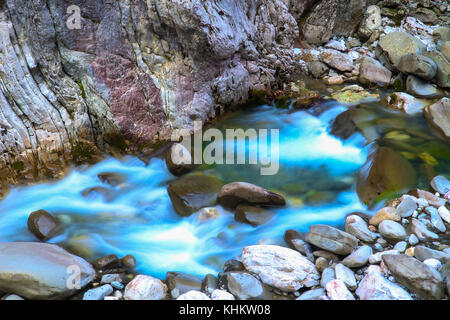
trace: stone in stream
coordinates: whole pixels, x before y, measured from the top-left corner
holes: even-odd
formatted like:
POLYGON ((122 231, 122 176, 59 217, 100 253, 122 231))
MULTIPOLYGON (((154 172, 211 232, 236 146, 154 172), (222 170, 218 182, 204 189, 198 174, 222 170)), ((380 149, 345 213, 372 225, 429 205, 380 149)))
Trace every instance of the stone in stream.
POLYGON ((430 183, 431 186, 434 190, 442 195, 443 195, 450 191, 450 182, 446 177, 442 176, 437 176, 433 178, 430 183))
POLYGON ((328 267, 324 269, 321 275, 320 285, 324 288, 326 288, 326 286, 328 283, 329 282, 336 279, 336 276, 334 268, 328 267))
POLYGON ((235 296, 240 300, 249 299, 254 299, 261 298, 263 294, 263 288, 259 280, 254 277, 248 273, 242 272, 230 272, 226 274, 226 281, 228 290, 235 296))
POLYGON ((127 255, 120 259, 120 264, 124 267, 129 270, 132 270, 136 268, 137 264, 137 262, 134 256, 130 255, 127 255))
POLYGON ((0 243, 0 291, 16 294, 28 299, 58 299, 67 297, 77 292, 75 288, 67 285, 73 276, 74 272, 79 271, 79 284, 82 289, 94 280, 95 276, 95 270, 88 262, 79 257, 72 255, 65 250, 54 244, 23 242, 12 242, 8 243, 0 243))
POLYGON ((418 99, 411 95, 403 92, 394 92, 381 100, 382 104, 391 109, 400 110, 410 115, 418 115, 422 113, 424 108, 425 108, 425 104, 423 99, 418 99))
POLYGON ((333 280, 329 282, 328 282, 326 286, 327 295, 330 299, 331 300, 355 300, 355 298, 347 288, 343 281, 339 280, 333 280))
POLYGON ((103 183, 108 184, 111 186, 118 186, 124 183, 126 179, 126 177, 122 174, 114 172, 102 172, 97 175, 98 179, 103 183))
POLYGON ((411 74, 426 80, 430 80, 434 78, 436 74, 437 67, 433 60, 428 57, 414 53, 410 53, 401 57, 398 67, 399 71, 400 71, 406 74, 411 74))
POLYGON ((395 278, 397 282, 403 285, 413 292, 425 299, 442 299, 444 296, 444 282, 442 276, 436 270, 414 258, 404 254, 395 255, 385 254, 382 258, 386 266, 395 278))
POLYGON ((375 147, 369 154, 365 163, 358 172, 357 177, 357 183, 356 188, 359 199, 363 202, 368 204, 379 198, 382 193, 409 188, 416 185, 417 175, 413 167, 410 162, 398 153, 387 147, 375 147))
POLYGON ((180 272, 166 272, 166 283, 170 292, 177 289, 178 296, 192 290, 200 291, 202 284, 202 279, 198 277, 184 273, 180 272))
POLYGON ((340 263, 335 266, 335 275, 337 280, 341 280, 346 285, 349 290, 355 290, 357 287, 356 279, 354 274, 353 271, 341 263, 340 263))
POLYGON ((396 209, 397 208, 391 207, 384 207, 376 212, 376 214, 370 219, 369 223, 374 226, 378 226, 382 221, 388 220, 397 221, 401 221, 401 218, 396 209))
POLYGON ((161 300, 166 298, 167 294, 167 286, 160 280, 150 276, 144 275, 138 275, 125 287, 124 298, 126 300, 161 300))
POLYGON ((358 239, 352 235, 348 233, 327 225, 314 225, 310 226, 310 230, 306 236, 306 241, 318 247, 336 254, 342 255, 346 255, 350 254, 353 250, 357 248, 358 244, 358 239))
POLYGON ((358 35, 364 39, 368 39, 372 34, 375 31, 381 27, 381 22, 382 20, 381 15, 381 11, 379 7, 375 5, 371 5, 367 7, 367 8, 358 30, 358 35))
POLYGON ((446 201, 443 199, 430 192, 424 190, 418 189, 413 189, 408 192, 408 194, 416 197, 417 198, 422 198, 428 201, 429 205, 434 206, 434 207, 438 208, 445 205, 446 201))
POLYGON ((445 252, 432 249, 428 248, 424 246, 416 246, 414 252, 417 259, 423 262, 424 261, 428 259, 436 259, 442 262, 443 263, 445 263, 450 260, 450 254, 445 252))
POLYGON ((367 268, 364 278, 361 280, 355 293, 362 300, 413 300, 409 293, 397 284, 390 281, 385 278, 382 274, 381 267, 372 265, 367 268))
POLYGON ((319 297, 325 294, 325 292, 324 288, 316 288, 318 289, 313 289, 306 291, 299 296, 296 300, 319 300, 319 297))
POLYGON ((45 241, 51 238, 56 235, 61 231, 61 227, 59 221, 46 211, 44 210, 37 210, 39 211, 32 212, 29 216, 27 222, 28 230, 40 240, 45 241))
POLYGON ((288 245, 291 248, 298 251, 307 257, 310 261, 314 262, 314 257, 313 252, 311 247, 308 243, 304 241, 304 235, 297 231, 297 230, 290 229, 285 232, 284 236, 284 240, 288 245))
POLYGON ((83 300, 102 300, 107 296, 113 293, 113 287, 109 284, 105 284, 105 285, 86 291, 84 295, 83 296, 83 300))
POLYGON ((201 174, 195 174, 193 175, 184 176, 170 183, 167 188, 168 193, 175 211, 181 216, 189 216, 193 213, 204 207, 215 205, 217 195, 220 189, 223 185, 223 182, 218 178, 201 174))
POLYGON ((92 265, 98 270, 103 270, 115 267, 119 264, 120 261, 117 255, 112 254, 99 258, 92 262, 92 265))
POLYGON ((346 71, 352 71, 353 67, 353 59, 347 54, 338 51, 333 49, 324 49, 322 53, 320 55, 320 60, 328 65, 333 68, 343 72, 346 71))
POLYGON ((446 223, 450 223, 450 211, 444 206, 442 206, 438 208, 438 214, 440 215, 441 219, 445 221, 446 223))
POLYGON ((282 291, 288 292, 292 292, 304 287, 311 287, 319 284, 319 274, 314 264, 298 252, 291 249, 273 245, 255 245, 243 248, 242 253, 242 261, 246 269, 252 273, 257 274, 263 283, 276 288, 282 291))
POLYGON ((417 205, 415 200, 410 197, 405 197, 396 208, 397 213, 403 218, 406 218, 411 216, 417 208, 417 205))
POLYGON ((235 259, 230 259, 225 262, 223 268, 224 272, 235 271, 241 271, 245 270, 245 267, 242 262, 235 259))
POLYGON ((363 84, 374 84, 383 87, 389 85, 392 75, 391 71, 383 66, 381 63, 374 59, 367 56, 365 56, 362 60, 360 64, 359 71, 359 81, 363 84))
POLYGON ((178 300, 211 300, 207 295, 199 291, 191 290, 184 294, 180 295, 177 299, 178 300))
POLYGON ((212 293, 214 290, 218 289, 218 278, 211 274, 207 274, 209 275, 206 275, 202 282, 201 290, 208 293, 212 293))
POLYGON ((424 114, 428 125, 433 133, 445 141, 450 142, 450 99, 446 97, 439 101, 429 106, 424 109, 424 114))
POLYGON ((211 300, 235 300, 235 297, 231 294, 228 292, 224 290, 214 290, 211 294, 211 300))
POLYGON ((111 188, 100 186, 97 186, 93 187, 84 189, 81 193, 82 196, 88 198, 95 197, 99 195, 102 197, 105 202, 111 202, 117 195, 119 193, 115 190, 111 188))
POLYGON ((253 226, 256 226, 264 224, 270 220, 275 214, 271 211, 260 207, 244 205, 238 205, 236 208, 235 217, 234 215, 236 221, 249 224, 253 226))
POLYGON ((390 220, 384 220, 379 224, 378 229, 381 235, 386 239, 393 242, 403 241, 407 238, 407 234, 406 231, 402 225, 394 221, 390 220))
POLYGON ((417 38, 405 32, 392 32, 387 34, 380 38, 377 48, 376 52, 379 59, 388 65, 391 66, 397 67, 400 61, 401 57, 405 55, 410 53, 414 53, 421 54, 426 50, 426 45, 417 38))
POLYGON ((429 214, 430 217, 432 227, 442 233, 446 231, 446 228, 441 218, 437 209, 433 207, 428 207, 424 210, 429 214))
POLYGON ((224 185, 221 189, 217 197, 217 203, 228 209, 233 209, 242 204, 251 205, 278 206, 284 206, 286 202, 284 198, 280 195, 269 191, 261 187, 245 182, 235 182, 224 185))
POLYGON ((377 237, 377 235, 373 232, 369 230, 366 222, 360 217, 356 215, 351 215, 346 218, 345 231, 348 233, 353 235, 360 240, 364 242, 371 243, 375 242, 377 237))
POLYGON ((438 85, 439 86, 443 88, 450 88, 450 63, 444 56, 444 55, 439 52, 435 51, 430 51, 432 52, 426 52, 423 54, 433 60, 437 67, 437 71, 436 76, 435 78, 438 85))
POLYGON ((358 268, 363 266, 367 264, 369 260, 369 258, 373 253, 373 252, 372 248, 366 245, 359 247, 358 249, 353 252, 342 261, 342 264, 350 268, 358 268))
POLYGON ((189 150, 180 143, 174 143, 166 153, 165 162, 166 160, 166 165, 170 173, 176 176, 180 176, 189 172, 193 170, 194 167, 191 152, 190 154, 189 150))
POLYGON ((406 80, 406 88, 407 92, 416 97, 426 98, 428 99, 439 98, 443 96, 443 92, 436 86, 421 79, 412 75, 409 75, 406 80))

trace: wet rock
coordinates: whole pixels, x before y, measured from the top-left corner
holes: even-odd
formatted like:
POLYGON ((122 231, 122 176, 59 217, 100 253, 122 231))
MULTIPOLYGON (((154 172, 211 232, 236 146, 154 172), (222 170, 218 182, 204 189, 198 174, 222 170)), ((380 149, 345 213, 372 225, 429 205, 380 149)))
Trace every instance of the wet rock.
POLYGON ((360 64, 359 73, 359 81, 363 84, 375 84, 382 87, 388 86, 391 80, 392 73, 379 62, 376 60, 367 56, 365 56, 362 60, 360 64))
POLYGON ((378 266, 369 266, 364 277, 361 281, 355 293, 362 300, 412 300, 412 298, 408 292, 402 288, 397 284, 390 281, 383 277, 381 270, 378 266))
POLYGON ((211 294, 211 300, 235 300, 235 297, 231 294, 226 291, 222 290, 214 290, 211 294))
POLYGON ((406 82, 406 91, 414 96, 419 97, 430 99, 442 97, 443 92, 434 85, 412 75, 408 75, 406 82))
POLYGON ((108 184, 112 186, 118 186, 125 182, 126 178, 125 176, 119 173, 113 172, 102 172, 104 173, 100 173, 97 175, 99 180, 103 183, 108 184))
POLYGON ((217 203, 227 208, 232 208, 232 209, 241 204, 272 206, 285 206, 285 200, 282 196, 255 185, 244 182, 235 182, 224 185, 221 189, 217 197, 217 203))
POLYGON ((161 300, 167 297, 167 286, 160 280, 150 276, 144 275, 138 275, 125 287, 124 298, 126 300, 161 300))
POLYGON ((377 51, 377 55, 380 60, 391 66, 398 67, 401 57, 407 54, 412 53, 420 54, 424 52, 426 48, 425 44, 415 37, 405 32, 391 32, 381 37, 378 43, 377 51))
POLYGON ((406 287, 413 292, 425 299, 442 299, 444 296, 444 282, 442 277, 437 271, 416 259, 404 254, 397 255, 385 255, 382 257, 383 261, 396 280, 398 282, 406 287))
POLYGON ((354 296, 351 293, 347 288, 344 283, 340 280, 331 280, 326 286, 327 296, 332 300, 355 300, 354 296))
POLYGON ((447 141, 450 141, 450 98, 442 98, 440 101, 425 108, 424 110, 424 114, 427 120, 427 122, 431 130, 439 137, 447 141))
POLYGON ((407 114, 414 115, 422 113, 425 107, 425 103, 418 99, 413 96, 403 92, 396 92, 387 96, 381 100, 382 104, 391 109, 404 111, 407 114))
POLYGON ((387 220, 398 221, 396 222, 401 221, 401 218, 396 209, 397 208, 391 207, 384 207, 376 212, 376 214, 370 219, 369 223, 372 225, 377 226, 383 221, 387 220))
POLYGON ((353 60, 349 55, 333 49, 325 49, 320 55, 320 60, 325 63, 329 66, 340 71, 352 71, 353 67, 353 60))
POLYGON ((313 77, 318 79, 321 78, 327 74, 328 74, 329 70, 329 68, 325 63, 318 61, 312 61, 307 64, 309 72, 310 72, 313 77))
POLYGON ((227 260, 224 264, 223 270, 226 272, 233 271, 241 271, 245 270, 245 268, 242 262, 234 259, 229 259, 231 260, 227 260))
POLYGON ((435 233, 427 229, 427 228, 423 223, 416 219, 412 218, 407 228, 407 231, 416 235, 417 239, 422 242, 426 241, 430 241, 439 239, 439 236, 435 233))
POLYGON ((178 300, 211 300, 207 295, 199 291, 192 290, 188 292, 179 296, 177 299, 178 300))
POLYGON ((119 264, 119 259, 117 256, 117 255, 112 254, 100 258, 92 262, 92 265, 98 270, 103 270, 115 267, 119 264))
POLYGON ((230 292, 239 299, 254 299, 261 298, 263 294, 263 288, 259 280, 247 273, 241 272, 231 272, 227 274, 227 287, 230 292))
POLYGON ((357 193, 361 201, 365 203, 371 203, 385 192, 408 188, 416 184, 417 176, 415 171, 409 161, 396 152, 389 148, 385 147, 378 147, 372 150, 368 156, 366 163, 362 166, 357 175, 357 193))
POLYGON ((433 207, 428 207, 424 210, 430 215, 431 225, 432 225, 434 229, 438 230, 440 232, 445 232, 446 230, 446 228, 439 214, 437 209, 433 207))
POLYGON ((340 90, 331 94, 331 97, 339 102, 349 104, 357 104, 365 100, 376 99, 380 98, 378 94, 374 94, 364 90, 363 88, 357 85, 352 85, 344 87, 342 90, 340 90))
POLYGON ((450 182, 446 177, 442 176, 436 176, 431 180, 430 184, 433 189, 443 195, 450 191, 450 182))
POLYGON ((27 222, 28 230, 40 240, 45 241, 51 238, 57 234, 61 231, 61 227, 59 221, 50 214, 44 210, 37 210, 39 211, 32 212, 28 218, 27 222))
POLYGON ((430 192, 424 190, 418 189, 413 189, 408 192, 408 194, 416 197, 417 198, 422 198, 428 201, 428 204, 434 207, 438 208, 445 205, 445 200, 441 198, 430 192))
POLYGON ((113 288, 110 284, 105 284, 105 285, 92 289, 88 290, 83 296, 83 300, 102 300, 107 296, 113 293, 113 288))
POLYGON ((137 262, 134 256, 130 255, 127 255, 120 259, 120 264, 124 267, 129 270, 132 270, 136 268, 137 264, 137 262))
POLYGON ((450 88, 450 63, 441 53, 434 51, 430 52, 427 52, 423 54, 433 60, 437 67, 437 69, 436 78, 435 78, 438 85, 439 86, 443 88, 450 88))
POLYGON ((310 229, 306 236, 306 241, 318 247, 331 252, 342 255, 346 255, 350 254, 353 250, 357 248, 358 242, 357 238, 350 234, 329 226, 323 225, 312 225, 310 229))
POLYGON ((218 280, 214 275, 210 274, 209 274, 207 275, 206 275, 202 282, 202 288, 201 286, 202 291, 209 293, 211 293, 215 290, 218 289, 218 280))
POLYGON ((319 300, 319 297, 325 294, 325 290, 322 288, 317 288, 319 289, 314 289, 306 291, 299 296, 296 300, 319 300))
POLYGON ((178 294, 180 295, 192 290, 200 291, 202 284, 202 279, 198 277, 184 273, 180 272, 166 272, 166 283, 170 292, 174 290, 178 290, 178 294))
POLYGON ((435 259, 440 261, 443 263, 445 263, 450 260, 450 254, 446 253, 442 251, 436 250, 431 249, 424 246, 416 246, 414 252, 417 259, 423 262, 424 261, 428 259, 435 259))
POLYGON ((373 253, 373 252, 372 248, 366 245, 359 247, 358 249, 353 252, 342 261, 342 264, 350 268, 358 268, 363 266, 367 264, 369 260, 369 258, 373 253))
POLYGON ((266 284, 287 292, 292 292, 304 287, 311 287, 318 284, 319 274, 314 264, 298 252, 290 249, 272 245, 256 245, 245 247, 242 252, 242 262, 247 270, 259 276, 262 282, 266 284))
POLYGON ((235 215, 235 220, 239 222, 246 223, 256 226, 264 224, 270 220, 274 215, 272 211, 259 207, 244 205, 237 205, 235 215))
POLYGON ((173 206, 176 212, 180 215, 185 217, 190 215, 194 212, 204 207, 207 207, 215 204, 217 195, 223 184, 221 180, 213 176, 199 175, 190 175, 182 177, 169 184, 167 190, 173 206))
POLYGON ((396 242, 400 241, 405 240, 407 236, 406 231, 402 225, 394 221, 390 220, 383 220, 379 225, 379 231, 384 238, 390 241, 396 242))
POLYGON ((403 218, 406 218, 411 216, 417 208, 417 205, 413 198, 407 197, 405 197, 396 208, 397 213, 403 218))
POLYGON ((425 56, 414 53, 410 53, 403 56, 401 58, 398 65, 398 70, 406 74, 411 74, 426 80, 430 80, 434 78, 437 71, 437 67, 433 60, 425 56))
POLYGON ((344 265, 340 263, 335 266, 335 272, 336 278, 337 280, 341 280, 346 286, 349 290, 355 290, 357 287, 356 279, 354 274, 353 271, 344 265))
POLYGON ((0 291, 5 292, 13 293, 28 299, 57 299, 69 296, 77 292, 77 289, 68 287, 67 284, 70 283, 70 278, 76 270, 80 272, 79 284, 82 289, 95 279, 95 271, 90 264, 81 258, 73 255, 56 245, 43 243, 19 242, 12 242, 10 243, 0 243, 0 291))
POLYGON ((335 271, 333 268, 329 267, 324 269, 321 275, 320 285, 324 288, 326 288, 326 286, 328 283, 329 282, 336 279, 336 276, 335 271))
POLYGON ((295 230, 290 229, 285 232, 284 237, 285 242, 289 245, 289 247, 293 249, 298 251, 307 257, 310 261, 314 262, 314 257, 313 252, 311 247, 308 243, 303 240, 304 239, 304 235, 300 234, 299 232, 295 230))
POLYGON ((180 176, 189 172, 193 170, 194 166, 193 163, 192 156, 188 149, 179 143, 174 143, 167 152, 165 157, 166 165, 170 173, 176 176, 180 176))
POLYGON ((351 215, 346 218, 345 231, 348 233, 353 235, 360 240, 364 242, 372 243, 375 242, 377 237, 375 233, 371 232, 368 228, 367 223, 360 217, 356 215, 351 215))
POLYGON ((359 36, 365 39, 367 39, 371 36, 374 31, 378 30, 381 26, 381 11, 379 7, 375 5, 372 5, 366 8, 365 14, 359 28, 358 33, 359 36))

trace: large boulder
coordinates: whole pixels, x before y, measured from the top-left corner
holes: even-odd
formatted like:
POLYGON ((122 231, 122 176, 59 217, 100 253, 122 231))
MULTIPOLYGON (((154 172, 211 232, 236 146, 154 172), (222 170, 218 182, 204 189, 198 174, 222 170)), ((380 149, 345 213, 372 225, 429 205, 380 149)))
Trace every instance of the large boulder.
POLYGON ((378 43, 377 50, 377 55, 380 60, 381 61, 391 68, 393 66, 397 68, 400 62, 400 59, 405 55, 411 53, 422 54, 426 49, 426 45, 417 38, 405 32, 391 32, 381 37, 378 43))
POLYGON ((324 49, 322 53, 320 55, 320 60, 325 63, 329 66, 340 71, 351 71, 353 68, 353 60, 348 54, 332 49, 324 49))
POLYGON ((386 266, 398 282, 425 299, 441 299, 445 296, 444 289, 444 282, 442 276, 436 270, 414 258, 404 254, 393 255, 385 254, 382 259, 386 266))
POLYGON ((427 120, 429 126, 433 133, 434 133, 439 137, 445 140, 450 142, 450 99, 446 97, 435 103, 429 106, 424 109, 424 114, 427 120))
POLYGON ((411 53, 403 56, 401 58, 398 65, 398 70, 406 74, 412 74, 426 80, 430 80, 434 78, 436 74, 437 70, 437 66, 431 58, 421 55, 415 53, 411 53))
POLYGON ((399 154, 391 149, 386 147, 378 147, 371 151, 367 158, 366 162, 359 171, 357 177, 357 184, 356 188, 359 199, 365 203, 371 203, 385 193, 409 188, 415 185, 417 178, 415 170, 408 160, 404 158, 399 154))
POLYGON ((436 98, 442 97, 443 93, 436 85, 432 84, 412 75, 409 75, 406 80, 406 88, 407 92, 414 96, 418 97, 431 99, 436 98))
POLYGON ((330 226, 324 225, 314 225, 310 227, 310 231, 306 235, 306 241, 318 247, 336 254, 343 255, 348 255, 357 248, 358 244, 358 239, 350 234, 330 226))
POLYGON ((217 195, 223 185, 222 181, 216 177, 199 174, 184 176, 176 180, 169 184, 167 190, 173 206, 177 213, 182 216, 188 216, 202 208, 214 205, 215 204, 217 195))
POLYGON ((362 60, 360 64, 359 73, 360 73, 359 77, 359 81, 364 84, 375 84, 383 87, 389 85, 391 79, 392 73, 379 62, 376 60, 367 56, 365 56, 362 60))
POLYGON ((0 243, 0 291, 4 292, 13 293, 28 299, 58 299, 70 296, 93 281, 95 277, 95 271, 91 264, 79 257, 73 255, 56 245, 43 243, 21 242, 12 242, 10 243, 0 243))
POLYGON ((428 52, 424 53, 424 56, 428 57, 432 60, 433 60, 437 67, 436 77, 436 81, 439 86, 445 88, 450 88, 450 63, 441 53, 434 51, 430 51, 432 52, 428 52))
POLYGON ((311 287, 319 284, 319 274, 314 264, 298 252, 291 249, 273 245, 256 245, 243 248, 242 253, 242 262, 247 270, 259 276, 262 282, 285 292, 293 292, 304 287, 311 287))

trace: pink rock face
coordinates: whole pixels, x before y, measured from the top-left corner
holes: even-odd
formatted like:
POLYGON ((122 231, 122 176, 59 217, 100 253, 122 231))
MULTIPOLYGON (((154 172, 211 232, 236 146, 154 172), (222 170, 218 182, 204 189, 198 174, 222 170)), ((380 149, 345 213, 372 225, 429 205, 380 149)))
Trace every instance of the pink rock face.
POLYGON ((327 283, 326 288, 327 294, 331 301, 332 300, 355 300, 355 298, 347 288, 343 281, 339 280, 332 280, 327 283))

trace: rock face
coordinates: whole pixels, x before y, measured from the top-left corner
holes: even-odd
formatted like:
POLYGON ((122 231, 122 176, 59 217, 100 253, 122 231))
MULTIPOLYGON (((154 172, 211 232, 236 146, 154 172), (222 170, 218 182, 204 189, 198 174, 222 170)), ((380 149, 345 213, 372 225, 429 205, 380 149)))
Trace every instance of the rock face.
POLYGON ((375 31, 381 27, 381 11, 379 7, 375 5, 372 5, 367 8, 363 19, 359 28, 358 33, 361 37, 368 39, 374 31, 375 31))
POLYGON ((53 244, 22 242, 13 242, 11 243, 0 243, 0 291, 16 294, 28 299, 57 299, 67 297, 73 294, 78 290, 75 287, 76 283, 71 280, 70 276, 75 272, 80 271, 80 287, 84 287, 95 279, 95 271, 91 265, 81 258, 73 255, 61 248, 53 244), (70 289, 70 285, 75 285, 70 289))
POLYGON ((285 206, 285 199, 280 195, 269 191, 261 187, 245 182, 234 182, 225 185, 221 188, 217 198, 217 203, 227 208, 233 209, 240 204, 273 206, 285 206))
POLYGON ((314 264, 299 253, 291 249, 272 245, 256 245, 243 248, 242 253, 242 262, 247 270, 259 276, 262 282, 266 284, 287 292, 293 292, 304 287, 311 287, 319 284, 319 274, 314 264))
POLYGON ((436 270, 414 258, 404 254, 394 255, 387 254, 382 256, 383 261, 398 282, 425 299, 442 299, 444 296, 444 282, 441 275, 436 270))
POLYGON ((246 101, 249 91, 267 89, 278 80, 288 79, 299 70, 292 51, 293 40, 300 35, 296 20, 314 1, 245 0, 201 1, 142 0, 121 2, 97 1, 94 6, 91 1, 82 0, 71 3, 66 1, 50 0, 44 6, 40 0, 12 0, 2 3, 0 31, 3 49, 0 56, 2 88, 0 93, 3 135, 0 150, 0 165, 5 182, 15 182, 18 177, 30 179, 57 175, 69 160, 84 161, 103 151, 112 150, 138 152, 140 147, 151 148, 156 142, 169 139, 172 130, 182 128, 192 132, 192 119, 206 120, 216 116, 216 110, 246 101), (74 3, 80 11, 81 15, 67 9, 74 3))
POLYGON ((435 134, 445 140, 450 142, 450 99, 445 97, 438 102, 429 106, 424 109, 424 114, 430 127, 435 134))
POLYGON ((357 248, 358 243, 358 239, 352 235, 335 228, 325 225, 312 225, 310 229, 306 236, 306 241, 318 247, 331 252, 342 255, 347 255, 357 248))

